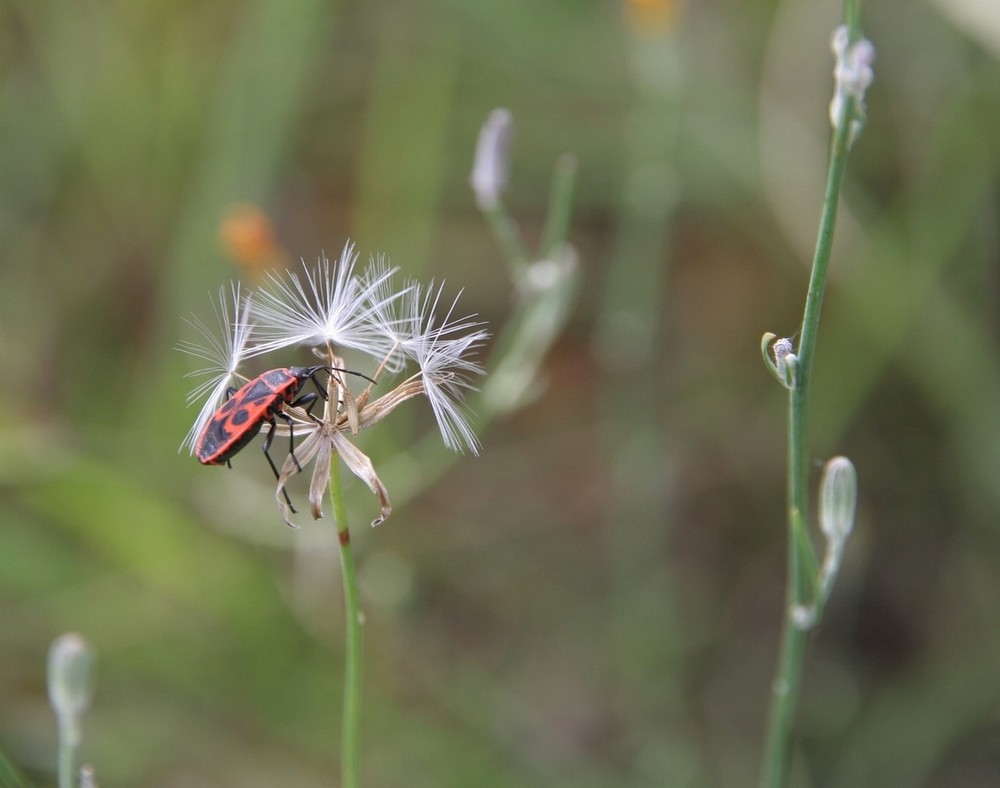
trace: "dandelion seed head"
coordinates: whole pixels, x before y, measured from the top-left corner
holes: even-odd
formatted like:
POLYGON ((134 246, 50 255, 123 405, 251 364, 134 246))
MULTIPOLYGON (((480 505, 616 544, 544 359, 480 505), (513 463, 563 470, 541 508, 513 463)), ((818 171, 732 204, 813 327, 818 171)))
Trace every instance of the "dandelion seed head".
POLYGON ((432 282, 421 298, 420 289, 414 286, 410 316, 412 335, 404 344, 404 350, 418 363, 425 392, 446 446, 456 451, 468 450, 477 455, 480 445, 469 423, 464 403, 465 392, 475 389, 472 379, 483 374, 483 367, 472 356, 489 336, 475 316, 453 317, 460 293, 454 300, 443 318, 439 321, 435 313, 441 297, 443 286, 435 289, 432 282))
POLYGON ((207 377, 188 394, 187 403, 189 407, 204 397, 204 402, 194 423, 182 442, 180 450, 187 448, 193 454, 195 441, 225 398, 227 391, 238 378, 238 369, 243 360, 250 355, 250 342, 255 328, 250 320, 251 297, 242 297, 240 287, 238 283, 232 285, 229 300, 226 296, 225 288, 220 288, 218 302, 213 302, 213 308, 221 331, 217 334, 196 317, 187 320, 201 335, 205 344, 183 341, 177 345, 180 350, 208 362, 209 365, 189 373, 187 377, 207 377))
POLYGON ((366 271, 366 280, 377 283, 371 291, 372 316, 373 326, 384 337, 383 366, 389 373, 399 373, 404 367, 407 360, 401 349, 412 336, 414 298, 419 298, 420 286, 411 280, 406 281, 401 288, 397 288, 392 278, 393 270, 389 266, 384 256, 380 256, 371 262, 366 271))
POLYGON ((260 288, 254 301, 254 313, 258 341, 253 354, 261 354, 297 345, 320 346, 326 345, 357 350, 377 358, 385 349, 384 334, 378 330, 377 317, 385 306, 380 299, 399 297, 395 294, 385 295, 383 285, 396 272, 393 268, 372 269, 360 276, 355 273, 357 257, 353 245, 347 244, 338 260, 334 264, 324 255, 313 269, 304 264, 302 274, 291 272, 270 275, 266 284, 260 288))

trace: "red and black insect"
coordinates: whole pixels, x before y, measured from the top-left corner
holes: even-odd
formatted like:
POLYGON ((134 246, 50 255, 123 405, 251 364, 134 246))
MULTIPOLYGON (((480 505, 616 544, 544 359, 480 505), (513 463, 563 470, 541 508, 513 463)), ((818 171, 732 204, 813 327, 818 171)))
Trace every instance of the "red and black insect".
MULTIPOLYGON (((263 373, 238 389, 229 389, 228 397, 205 426, 196 442, 194 452, 198 460, 205 465, 229 465, 231 459, 257 435, 265 423, 271 424, 262 446, 264 454, 277 480, 279 472, 268 452, 276 429, 276 419, 280 418, 289 425, 290 453, 294 460, 294 435, 292 419, 284 412, 285 406, 304 407, 308 415, 319 397, 327 398, 327 392, 315 377, 322 370, 355 374, 370 380, 366 375, 338 368, 320 365, 311 367, 295 367, 274 369, 263 373), (298 396, 302 388, 311 379, 320 393, 311 392, 298 396)), ((285 498, 294 513, 290 499, 285 491, 285 498)))

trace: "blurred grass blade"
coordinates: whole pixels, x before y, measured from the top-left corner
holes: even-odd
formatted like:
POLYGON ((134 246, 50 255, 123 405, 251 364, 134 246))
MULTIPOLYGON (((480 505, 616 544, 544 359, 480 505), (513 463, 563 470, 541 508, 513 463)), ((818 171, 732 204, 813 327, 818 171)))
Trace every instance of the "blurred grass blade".
POLYGON ((0 749, 0 785, 4 788, 32 788, 31 784, 25 781, 15 770, 6 757, 2 749, 0 749))

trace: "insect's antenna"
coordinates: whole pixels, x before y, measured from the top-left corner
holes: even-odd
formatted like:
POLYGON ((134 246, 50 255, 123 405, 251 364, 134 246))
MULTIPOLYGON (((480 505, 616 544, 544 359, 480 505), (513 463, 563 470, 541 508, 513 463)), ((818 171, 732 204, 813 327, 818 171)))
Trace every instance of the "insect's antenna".
POLYGON ((362 378, 377 386, 377 381, 373 378, 363 373, 347 369, 327 366, 322 366, 317 369, 324 369, 333 372, 339 372, 347 374, 351 374, 362 378))

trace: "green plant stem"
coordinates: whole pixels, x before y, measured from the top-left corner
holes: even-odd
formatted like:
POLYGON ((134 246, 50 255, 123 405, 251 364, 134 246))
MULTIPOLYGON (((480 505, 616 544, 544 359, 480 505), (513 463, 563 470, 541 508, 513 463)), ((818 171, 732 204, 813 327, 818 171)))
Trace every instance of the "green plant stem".
MULTIPOLYGON (((809 510, 808 473, 808 403, 810 376, 831 252, 839 200, 848 153, 851 123, 854 116, 853 100, 849 102, 833 135, 824 201, 802 324, 795 381, 789 392, 788 477, 787 497, 789 534, 786 597, 780 652, 772 689, 772 700, 761 781, 763 788, 781 788, 787 784, 791 754, 792 733, 802 672, 806 640, 811 623, 796 617, 816 602, 815 580, 816 576, 815 555, 808 536, 807 519, 809 510)), ((845 17, 852 28, 852 40, 857 36, 857 2, 845 2, 845 17)))
POLYGON ((2 751, 0 751, 0 785, 5 786, 10 786, 10 788, 27 788, 27 783, 10 763, 2 751))
MULTIPOLYGON (((517 228, 501 203, 495 209, 482 209, 498 238, 506 257, 516 293, 515 311, 494 342, 487 375, 479 397, 470 401, 471 420, 476 434, 482 434, 497 415, 511 413, 524 406, 534 387, 539 386, 539 369, 566 324, 575 295, 578 276, 575 264, 563 268, 559 281, 546 288, 517 292, 530 266, 527 252, 522 243, 517 228)), ((401 455, 395 460, 387 460, 386 477, 397 477, 393 490, 393 500, 397 505, 410 499, 434 483, 457 461, 458 454, 440 451, 440 434, 435 430, 424 435, 409 454, 424 457, 419 474, 410 473, 410 455, 401 455), (393 461, 404 467, 397 471, 392 467, 393 461)), ((560 250, 568 241, 578 163, 572 155, 563 155, 557 160, 540 256, 558 258, 560 250)))
POLYGON ((560 245, 565 243, 568 236, 572 216, 573 194, 576 180, 577 162, 575 156, 564 154, 557 160, 550 195, 545 227, 539 249, 539 254, 544 257, 550 256, 560 245))
POLYGON ((76 748, 73 743, 73 737, 71 729, 71 724, 67 724, 60 720, 59 728, 58 763, 58 788, 72 788, 73 782, 76 748))
POLYGON ((359 781, 360 736, 359 729, 361 707, 363 632, 363 614, 360 607, 360 598, 345 505, 341 487, 340 457, 334 455, 331 459, 330 492, 339 539, 344 593, 346 637, 345 648, 345 675, 341 751, 341 788, 357 788, 359 781))
POLYGON ((484 209, 483 212, 490 224, 504 252, 504 256, 508 263, 511 276, 515 282, 520 282, 523 278, 530 263, 528 254, 522 242, 516 226, 502 203, 498 200, 494 206, 484 209))

